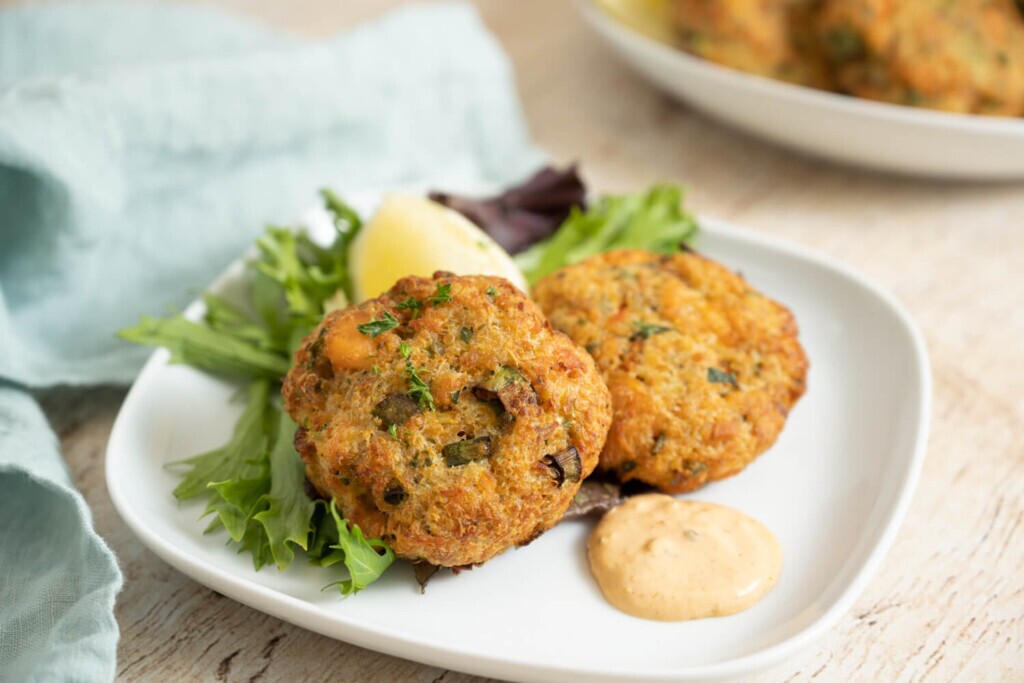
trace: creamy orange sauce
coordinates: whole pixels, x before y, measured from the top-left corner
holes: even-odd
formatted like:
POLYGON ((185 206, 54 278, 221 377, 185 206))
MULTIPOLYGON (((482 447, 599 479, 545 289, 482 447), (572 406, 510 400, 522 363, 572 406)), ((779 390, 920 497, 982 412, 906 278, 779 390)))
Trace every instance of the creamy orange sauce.
POLYGON ((616 608, 637 617, 663 621, 679 621, 734 614, 752 606, 768 593, 775 584, 781 571, 781 549, 774 535, 761 523, 731 508, 703 502, 680 500, 661 494, 635 496, 606 514, 589 538, 588 551, 591 570, 605 597, 616 608))

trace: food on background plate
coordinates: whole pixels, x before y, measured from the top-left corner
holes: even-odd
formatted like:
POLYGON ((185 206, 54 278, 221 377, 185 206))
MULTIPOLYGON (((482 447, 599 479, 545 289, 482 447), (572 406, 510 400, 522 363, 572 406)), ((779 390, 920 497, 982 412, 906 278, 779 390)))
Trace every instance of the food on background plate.
POLYGON ((536 284, 533 295, 555 328, 564 332, 593 355, 612 394, 614 419, 599 466, 626 481, 636 479, 669 492, 686 492, 739 472, 776 441, 789 411, 804 392, 808 362, 797 338, 797 325, 790 311, 756 291, 744 279, 715 262, 691 252, 662 255, 640 250, 615 250, 548 274, 536 284))
POLYGON ((673 8, 668 0, 596 0, 597 4, 607 13, 621 23, 630 28, 657 41, 673 45, 677 39, 677 32, 673 23, 673 8))
POLYGON ((402 558, 449 568, 483 563, 512 546, 525 545, 559 521, 585 478, 594 470, 611 420, 610 398, 590 356, 550 326, 536 305, 508 281, 494 277, 453 275, 439 272, 433 278, 405 277, 385 294, 359 305, 330 313, 304 342, 284 383, 285 407, 300 426, 295 440, 311 483, 324 498, 334 500, 341 514, 371 536, 380 537, 402 558))
POLYGON ((831 62, 838 90, 863 98, 955 112, 1024 117, 1024 19, 1012 0, 902 0, 824 0, 816 22, 825 57, 831 62))
POLYGON ((878 101, 952 112, 1024 117, 1024 4, 1010 0, 902 0, 721 0, 598 0, 597 4, 612 17, 650 37, 717 64, 761 76, 878 101))
POLYGON ((676 41, 682 49, 710 61, 750 73, 807 86, 828 89, 831 85, 831 78, 819 53, 814 46, 812 18, 818 0, 674 0, 669 3, 676 41))
POLYGON ((233 300, 207 293, 202 321, 148 318, 120 334, 131 342, 168 347, 172 360, 233 381, 244 380, 245 406, 227 445, 171 465, 183 474, 174 494, 181 500, 206 499, 207 533, 223 529, 258 570, 269 563, 286 570, 299 552, 322 568, 344 565, 348 575, 330 569, 342 594, 358 592, 377 580, 396 558, 412 561, 421 587, 440 567, 467 568, 530 541, 561 520, 606 513, 637 488, 589 476, 601 458, 614 458, 604 468, 624 480, 640 479, 670 490, 687 490, 736 471, 773 441, 802 388, 805 364, 788 311, 759 295, 722 267, 687 252, 698 225, 682 207, 682 191, 664 184, 636 194, 599 197, 590 204, 574 167, 561 171, 547 169, 494 197, 472 198, 432 192, 438 202, 410 195, 388 197, 365 227, 359 214, 329 191, 323 194, 337 233, 331 245, 319 245, 300 229, 268 228, 233 300), (525 294, 528 283, 539 283, 535 293, 564 335, 525 294), (618 443, 600 455, 610 428, 618 443), (622 458, 635 450, 633 467, 622 458), (660 384, 637 387, 651 377, 660 384))

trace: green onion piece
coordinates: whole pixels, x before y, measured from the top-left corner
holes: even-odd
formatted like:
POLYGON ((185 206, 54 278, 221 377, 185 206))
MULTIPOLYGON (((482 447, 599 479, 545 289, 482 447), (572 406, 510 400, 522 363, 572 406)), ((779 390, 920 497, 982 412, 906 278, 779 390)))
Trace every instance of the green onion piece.
POLYGON ((454 442, 443 447, 442 452, 446 465, 450 467, 462 466, 474 461, 482 460, 490 457, 492 451, 491 436, 484 436, 469 440, 454 442))

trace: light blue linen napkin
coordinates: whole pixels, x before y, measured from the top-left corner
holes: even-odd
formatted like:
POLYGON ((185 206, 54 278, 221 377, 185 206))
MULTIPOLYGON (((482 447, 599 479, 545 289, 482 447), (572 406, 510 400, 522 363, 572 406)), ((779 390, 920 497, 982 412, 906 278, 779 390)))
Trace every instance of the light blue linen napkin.
POLYGON ((113 556, 92 528, 89 511, 71 483, 43 414, 21 387, 131 381, 147 353, 116 340, 115 331, 136 321, 141 313, 161 315, 184 304, 258 235, 266 221, 288 222, 315 201, 317 188, 328 184, 342 193, 422 182, 499 183, 523 176, 540 161, 524 128, 510 69, 498 45, 469 8, 449 5, 407 8, 323 43, 303 43, 217 12, 193 7, 128 4, 33 6, 0 12, 0 680, 109 680, 114 673, 117 630, 111 607, 121 581, 113 556))

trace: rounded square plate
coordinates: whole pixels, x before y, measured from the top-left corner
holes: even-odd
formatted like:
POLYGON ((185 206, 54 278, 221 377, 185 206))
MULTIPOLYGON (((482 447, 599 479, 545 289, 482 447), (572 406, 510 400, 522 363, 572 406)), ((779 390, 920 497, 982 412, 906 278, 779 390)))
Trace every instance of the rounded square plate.
MULTIPOLYGON (((297 559, 288 572, 254 571, 249 557, 225 545, 225 534, 203 535, 202 503, 178 504, 171 494, 178 478, 163 465, 224 443, 242 407, 230 399, 238 387, 184 366, 169 365, 166 350, 156 350, 126 398, 111 435, 106 458, 107 483, 116 509, 143 542, 171 565, 209 587, 254 608, 339 640, 425 663, 505 679, 579 681, 652 681, 727 678, 772 666, 823 634, 849 609, 883 559, 908 506, 924 458, 931 390, 926 351, 920 334, 896 301, 842 266, 807 251, 706 218, 695 248, 739 271, 757 287, 794 310, 811 363, 808 392, 794 410, 778 443, 742 474, 692 494, 693 498, 734 506, 764 523, 779 537, 785 562, 778 586, 759 604, 736 616, 680 623, 645 622, 618 612, 604 601, 588 570, 584 543, 593 522, 575 521, 561 524, 525 548, 510 551, 473 571, 435 577, 421 596, 409 566, 399 562, 375 585, 346 601, 321 589, 334 575, 297 559)), ((240 259, 212 287, 221 293, 238 285, 243 271, 240 259)), ((200 317, 202 304, 192 304, 186 315, 200 317)))

